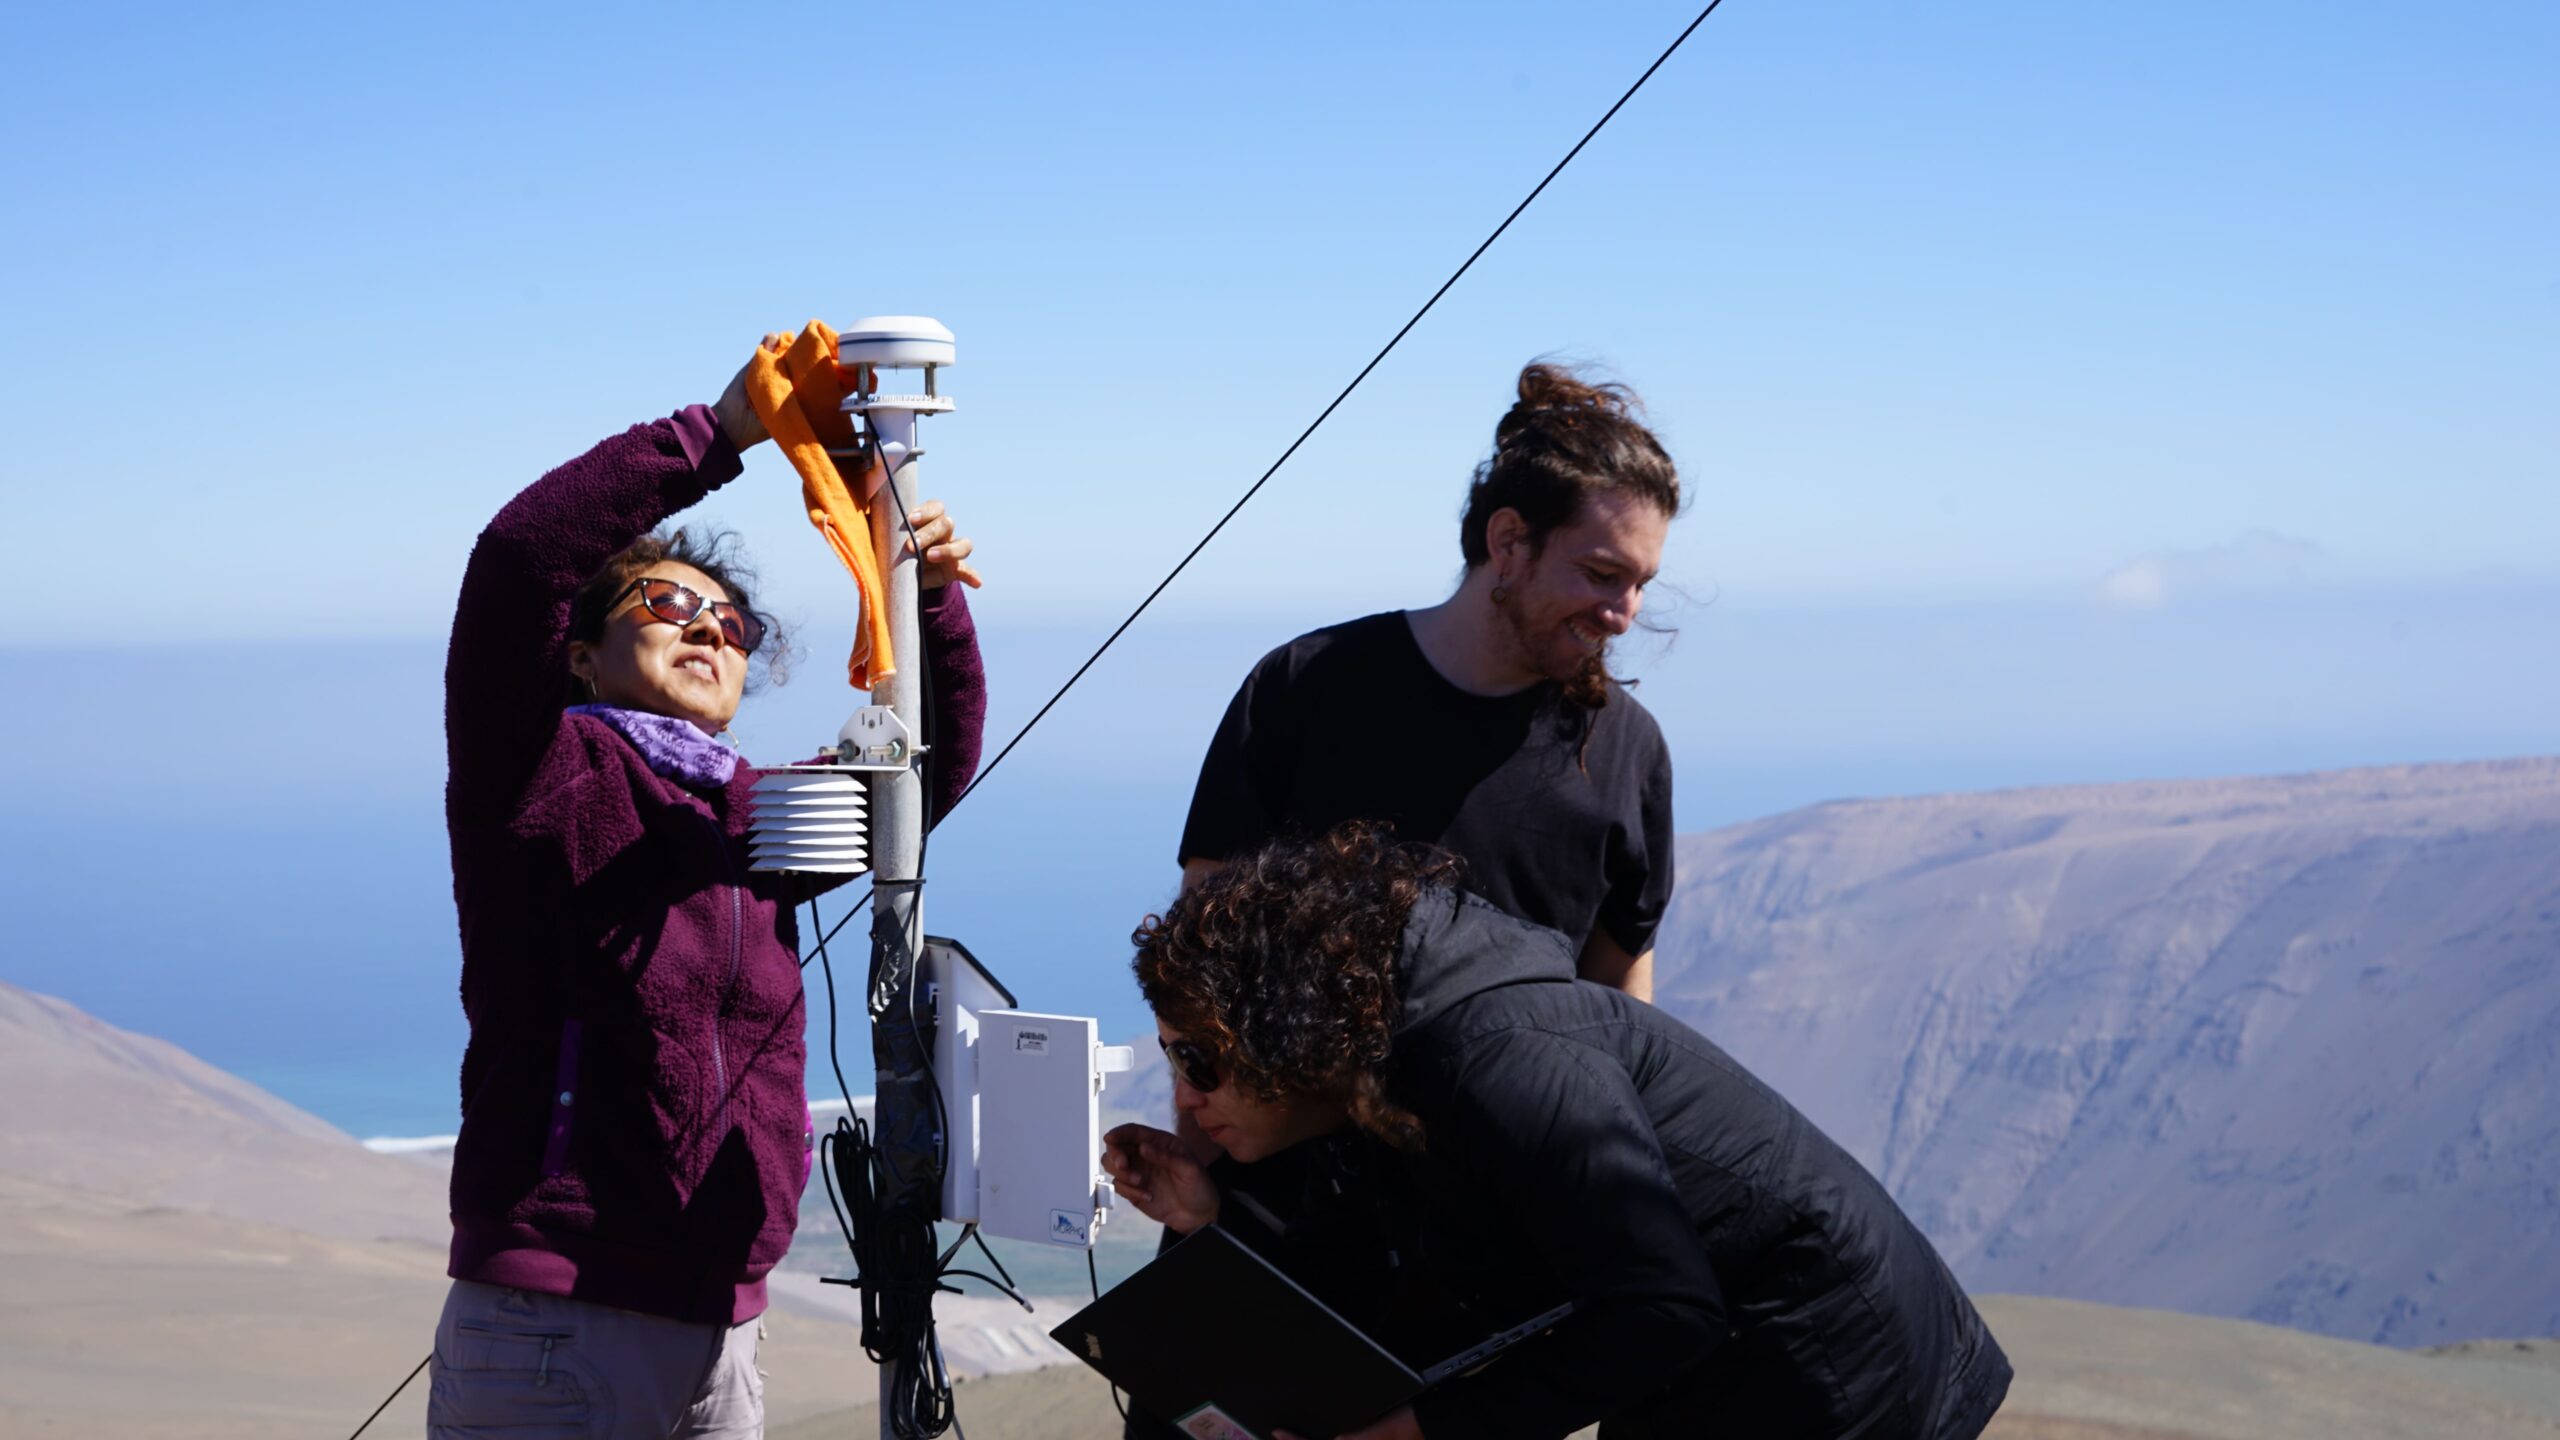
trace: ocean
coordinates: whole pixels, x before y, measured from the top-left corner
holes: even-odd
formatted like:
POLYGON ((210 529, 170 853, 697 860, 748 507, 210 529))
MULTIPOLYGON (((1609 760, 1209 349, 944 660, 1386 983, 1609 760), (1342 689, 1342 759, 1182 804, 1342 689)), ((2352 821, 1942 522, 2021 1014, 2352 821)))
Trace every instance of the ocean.
MULTIPOLYGON (((445 839, 442 831, 441 642, 413 640, 0 651, 0 660, 47 704, 45 733, 0 793, 0 977, 173 1042, 365 1138, 450 1134, 463 1029, 445 839)), ((2549 648, 2555 592, 2532 590, 2270 602, 2136 616, 2065 604, 1770 611, 1694 606, 1678 644, 1636 643, 1627 656, 1673 748, 1681 829, 1694 831, 1839 797, 2560 752, 2560 667, 2522 663, 2549 648)), ((1176 845, 1199 750, 1245 668, 1312 617, 1208 623, 1171 618, 1136 629, 931 841, 926 927, 964 939, 1033 1009, 1099 1016, 1107 1036, 1137 1036, 1151 1027, 1127 971, 1128 931, 1173 889, 1176 845)), ((1108 627, 1009 623, 982 609, 993 692, 990 757, 1108 627)), ((750 756, 798 755, 830 739, 854 700, 817 657, 794 684, 749 699, 738 730, 750 756)), ((857 1091, 868 1068, 864 1036, 848 1030, 841 1047, 857 1091)), ((814 1003, 812 1094, 833 1094, 814 1003)), ((1346 715, 1342 743, 1357 744, 1374 717, 1346 715)), ((862 889, 858 881, 823 911, 831 922, 862 889)))

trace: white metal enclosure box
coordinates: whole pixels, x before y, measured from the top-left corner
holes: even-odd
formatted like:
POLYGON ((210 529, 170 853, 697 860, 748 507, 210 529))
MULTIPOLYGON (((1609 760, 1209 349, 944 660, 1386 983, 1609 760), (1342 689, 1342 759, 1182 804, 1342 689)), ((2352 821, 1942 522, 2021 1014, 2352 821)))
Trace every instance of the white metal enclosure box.
POLYGON ((981 1230, 992 1236, 1088 1249, 1094 1243, 1107 1190, 1100 1168, 1101 1136, 1099 1101, 1105 1059, 1095 1019, 992 1009, 978 1014, 975 1074, 978 1096, 977 1217, 981 1230))
POLYGON ((979 1158, 982 1150, 980 1080, 977 1068, 980 1018, 986 1011, 1015 1009, 1018 1001, 959 941, 928 935, 922 958, 920 981, 936 1021, 932 1064, 944 1103, 947 1140, 941 1199, 941 1218, 968 1223, 979 1219, 979 1158))

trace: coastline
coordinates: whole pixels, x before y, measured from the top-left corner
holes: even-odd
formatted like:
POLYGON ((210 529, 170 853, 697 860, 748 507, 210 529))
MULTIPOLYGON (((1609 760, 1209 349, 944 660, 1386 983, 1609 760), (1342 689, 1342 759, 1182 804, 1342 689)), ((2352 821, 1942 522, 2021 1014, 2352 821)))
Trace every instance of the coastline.
MULTIPOLYGON (((416 1136, 377 1136, 361 1138, 358 1142, 363 1148, 377 1154, 448 1161, 459 1136, 452 1134, 416 1136)), ((848 1112, 847 1102, 840 1098, 811 1101, 807 1107, 813 1131, 823 1122, 848 1112)), ((857 1118, 868 1119, 873 1096, 855 1096, 850 1110, 857 1118)))

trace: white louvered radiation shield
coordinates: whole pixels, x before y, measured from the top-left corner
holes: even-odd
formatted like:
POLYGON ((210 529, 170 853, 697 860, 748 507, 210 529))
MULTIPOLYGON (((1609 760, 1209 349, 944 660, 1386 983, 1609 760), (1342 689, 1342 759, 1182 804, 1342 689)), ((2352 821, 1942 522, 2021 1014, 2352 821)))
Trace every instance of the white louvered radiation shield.
POLYGON ((862 770, 832 764, 759 768, 753 783, 753 812, 749 833, 751 868, 760 871, 792 871, 852 875, 869 869, 866 777, 862 770))

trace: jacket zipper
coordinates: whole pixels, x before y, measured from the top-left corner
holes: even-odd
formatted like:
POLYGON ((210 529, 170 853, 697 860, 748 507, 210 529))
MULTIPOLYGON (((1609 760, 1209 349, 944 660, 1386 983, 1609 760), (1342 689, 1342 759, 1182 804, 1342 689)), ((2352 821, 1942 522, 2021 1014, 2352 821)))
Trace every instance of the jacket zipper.
POLYGON ((722 1032, 742 967, 743 900, 737 883, 734 862, 728 850, 726 833, 712 816, 704 812, 703 819, 712 828, 719 847, 725 872, 729 877, 732 919, 729 935, 731 961, 715 1013, 712 1038, 717 1104, 713 1119, 711 1140, 715 1148, 727 1130, 729 1097, 722 1032))

